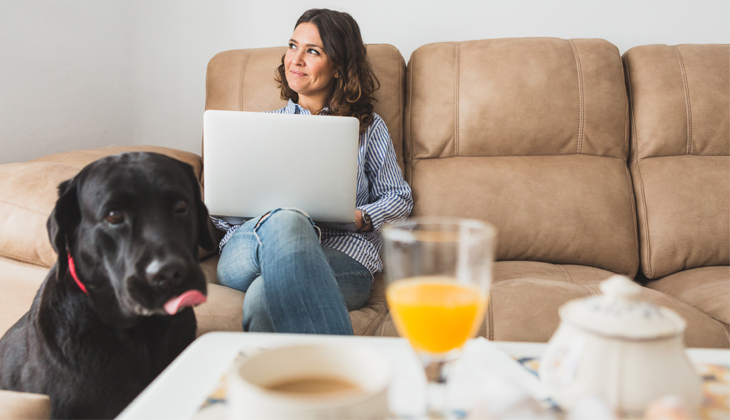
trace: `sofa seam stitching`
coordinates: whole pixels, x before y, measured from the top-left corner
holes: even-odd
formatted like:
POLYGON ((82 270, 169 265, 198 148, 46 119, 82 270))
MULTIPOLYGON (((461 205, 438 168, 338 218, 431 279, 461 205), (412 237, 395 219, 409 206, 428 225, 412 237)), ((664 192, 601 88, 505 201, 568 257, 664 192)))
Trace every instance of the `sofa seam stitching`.
POLYGON ((677 58, 683 82, 683 92, 685 97, 687 136, 686 154, 691 155, 692 153, 692 117, 691 102, 689 93, 689 89, 686 71, 681 54, 676 46, 672 46, 677 58))
POLYGON ((363 330, 363 331, 367 331, 370 326, 381 316, 383 317, 381 324, 383 323, 385 319, 385 315, 377 312, 376 310, 376 316, 371 320, 363 330))
POLYGON ((29 211, 39 214, 43 216, 50 216, 50 212, 46 212, 42 210, 38 209, 9 200, 8 199, 0 198, 0 202, 20 208, 29 211))
POLYGON ((589 286, 580 285, 578 286, 582 287, 589 292, 591 296, 595 296, 599 295, 598 291, 594 288, 589 286))
POLYGON ((567 283, 574 284, 575 284, 567 270, 564 266, 563 264, 556 264, 561 270, 567 283))
POLYGON ((246 55, 245 59, 241 66, 241 72, 239 78, 240 82, 239 93, 239 111, 243 111, 243 95, 245 83, 245 75, 247 71, 247 68, 251 55, 255 54, 255 51, 250 54, 246 55))
MULTIPOLYGON (((645 198, 643 182, 639 162, 639 147, 638 136, 636 128, 636 121, 634 111, 632 89, 632 84, 630 74, 630 65, 628 56, 624 61, 626 68, 626 76, 631 124, 631 138, 636 146, 636 151, 633 155, 633 162, 640 192, 640 198, 643 204, 643 209, 642 211, 645 222, 643 230, 645 239, 644 252, 644 258, 647 272, 646 277, 651 278, 653 275, 650 256, 651 254, 651 247, 649 235, 649 225, 646 198, 645 198)), ((634 190, 634 196, 638 199, 636 192, 634 190)), ((641 265, 641 256, 640 258, 640 267, 641 265)))
POLYGON ((577 154, 582 154, 582 150, 584 130, 584 94, 583 90, 584 88, 582 68, 578 52, 577 51, 577 47, 572 40, 568 40, 572 50, 576 64, 579 96, 579 115, 577 141, 577 154))
POLYGON ((386 311, 384 315, 383 320, 378 327, 376 331, 376 335, 383 337, 384 335, 385 326, 387 318, 390 312, 390 310, 386 303, 386 311), (379 329, 379 334, 378 332, 379 329))

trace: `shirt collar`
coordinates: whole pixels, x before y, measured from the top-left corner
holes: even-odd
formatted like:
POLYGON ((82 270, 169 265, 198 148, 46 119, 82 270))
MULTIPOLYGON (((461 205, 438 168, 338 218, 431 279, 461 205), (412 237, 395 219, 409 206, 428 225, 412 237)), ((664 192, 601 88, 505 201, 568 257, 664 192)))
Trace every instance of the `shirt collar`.
MULTIPOLYGON (((295 103, 291 99, 290 98, 286 107, 286 113, 296 114, 311 115, 310 111, 295 103)), ((328 107, 324 107, 321 114, 326 115, 330 112, 328 107)))

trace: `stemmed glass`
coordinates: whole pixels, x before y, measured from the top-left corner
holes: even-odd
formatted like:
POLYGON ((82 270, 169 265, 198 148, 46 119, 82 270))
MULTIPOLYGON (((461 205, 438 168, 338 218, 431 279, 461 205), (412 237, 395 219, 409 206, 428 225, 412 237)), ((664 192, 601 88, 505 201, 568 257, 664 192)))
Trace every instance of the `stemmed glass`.
POLYGON ((429 382, 427 401, 429 418, 452 418, 454 413, 449 409, 446 399, 447 369, 449 363, 459 357, 461 349, 468 339, 476 335, 483 321, 487 306, 492 276, 496 230, 490 225, 476 220, 435 217, 412 218, 394 225, 388 225, 383 229, 385 270, 387 282, 386 296, 395 325, 400 335, 407 338, 422 362, 429 382))

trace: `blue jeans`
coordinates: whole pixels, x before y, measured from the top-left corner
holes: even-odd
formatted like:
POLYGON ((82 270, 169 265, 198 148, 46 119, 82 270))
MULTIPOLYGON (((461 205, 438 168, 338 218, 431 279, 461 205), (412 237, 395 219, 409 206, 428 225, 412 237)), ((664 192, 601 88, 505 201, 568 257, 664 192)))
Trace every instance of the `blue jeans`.
POLYGON ((264 215, 250 220, 238 228, 223 248, 217 270, 217 276, 220 284, 246 292, 243 310, 243 330, 247 331, 353 335, 353 331, 348 311, 361 308, 366 302, 372 289, 372 275, 364 266, 340 251, 320 246, 318 234, 310 218, 301 211, 294 209, 276 209, 264 215))

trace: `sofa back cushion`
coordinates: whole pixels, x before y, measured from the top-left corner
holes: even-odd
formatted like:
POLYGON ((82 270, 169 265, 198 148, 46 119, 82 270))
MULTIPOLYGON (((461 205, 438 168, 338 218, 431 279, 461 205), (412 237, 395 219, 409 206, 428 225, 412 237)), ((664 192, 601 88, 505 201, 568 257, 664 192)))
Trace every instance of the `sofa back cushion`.
POLYGON ((164 154, 190 164, 198 177, 202 174, 202 159, 193 153, 157 146, 119 146, 54 154, 22 163, 0 164, 0 259, 7 258, 44 267, 51 267, 56 261, 57 257, 50 243, 46 223, 57 201, 59 184, 77 174, 87 165, 106 156, 126 152, 135 152, 144 151, 164 154))
POLYGON ((630 165, 636 195, 641 246, 641 267, 647 278, 658 278, 686 269, 730 264, 730 122, 730 45, 650 45, 632 48, 623 55, 632 113, 632 139, 630 165))
POLYGON ((638 248, 632 187, 627 167, 629 121, 627 100, 620 56, 616 47, 604 40, 528 38, 485 40, 424 45, 414 52, 408 65, 405 133, 406 177, 413 189, 414 201, 413 215, 439 215, 486 219, 499 229, 498 260, 528 260, 587 265, 633 276, 638 269, 638 248))
MULTIPOLYGON (((274 80, 276 70, 281 63, 282 57, 286 51, 286 47, 232 50, 219 53, 211 59, 208 65, 206 83, 206 110, 263 111, 279 109, 287 104, 282 98, 274 80)), ((376 102, 374 111, 382 117, 388 128, 393 142, 400 167, 404 169, 402 148, 403 140, 403 123, 405 76, 405 62, 401 54, 394 46, 386 44, 367 45, 368 57, 373 71, 380 83, 380 88, 375 93, 376 102)))

